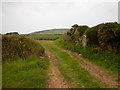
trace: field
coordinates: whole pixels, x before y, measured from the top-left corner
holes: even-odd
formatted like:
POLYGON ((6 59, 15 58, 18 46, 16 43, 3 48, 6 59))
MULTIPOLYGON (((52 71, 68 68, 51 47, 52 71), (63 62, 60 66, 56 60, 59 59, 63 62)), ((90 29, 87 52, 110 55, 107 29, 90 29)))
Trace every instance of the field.
POLYGON ((70 29, 50 29, 52 30, 47 30, 41 31, 30 33, 31 34, 64 34, 70 29))
POLYGON ((35 39, 40 40, 55 40, 62 36, 64 34, 69 30, 67 29, 50 29, 52 30, 48 30, 36 32, 31 33, 27 36, 29 36, 35 39))
POLYGON ((33 39, 40 40, 55 40, 62 36, 62 34, 33 34, 31 35, 27 35, 29 36, 33 38, 33 39))

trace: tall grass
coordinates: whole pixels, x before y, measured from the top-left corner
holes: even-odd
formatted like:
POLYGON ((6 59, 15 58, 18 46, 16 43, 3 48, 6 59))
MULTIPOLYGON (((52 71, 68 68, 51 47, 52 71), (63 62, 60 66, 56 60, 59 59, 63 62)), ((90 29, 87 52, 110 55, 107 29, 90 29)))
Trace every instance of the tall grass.
POLYGON ((11 61, 8 61, 3 64, 3 71, 2 86, 4 88, 45 88, 47 79, 48 79, 47 76, 47 72, 48 62, 47 58, 41 59, 40 59, 35 55, 33 55, 31 56, 25 60, 24 60, 19 57, 12 58, 16 60, 11 61))

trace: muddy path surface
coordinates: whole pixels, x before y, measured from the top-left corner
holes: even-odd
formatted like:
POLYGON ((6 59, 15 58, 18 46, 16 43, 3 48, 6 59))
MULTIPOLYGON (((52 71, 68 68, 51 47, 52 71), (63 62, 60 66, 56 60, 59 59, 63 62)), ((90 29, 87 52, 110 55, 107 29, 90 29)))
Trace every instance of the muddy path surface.
MULTIPOLYGON (((49 79, 48 79, 46 88, 69 88, 69 87, 66 82, 64 78, 61 74, 57 66, 57 61, 55 56, 47 47, 43 47, 45 48, 45 52, 48 57, 50 61, 49 69, 48 73, 49 79)), ((43 41, 42 43, 44 43, 43 41)))
MULTIPOLYGON (((87 70, 94 78, 96 80, 99 82, 104 84, 105 86, 105 88, 118 88, 119 84, 118 83, 118 77, 114 76, 109 73, 110 72, 98 66, 87 60, 83 58, 81 54, 78 54, 74 52, 72 52, 68 50, 63 49, 53 43, 54 44, 52 44, 54 48, 58 48, 58 49, 67 53, 73 58, 76 58, 74 59, 78 60, 79 65, 83 68, 87 70)), ((46 50, 46 53, 48 56, 50 60, 50 65, 49 72, 50 70, 49 74, 50 78, 48 81, 48 83, 47 87, 50 88, 68 88, 68 86, 65 81, 65 80, 60 73, 59 69, 57 67, 57 61, 54 54, 47 48, 45 46, 46 50)), ((41 41, 41 43, 49 42, 52 43, 51 41, 41 41)))
POLYGON ((55 57, 54 54, 47 49, 46 48, 46 53, 48 56, 50 60, 49 73, 49 77, 50 77, 47 83, 47 88, 69 88, 65 81, 65 80, 61 74, 58 68, 57 67, 57 62, 55 57))

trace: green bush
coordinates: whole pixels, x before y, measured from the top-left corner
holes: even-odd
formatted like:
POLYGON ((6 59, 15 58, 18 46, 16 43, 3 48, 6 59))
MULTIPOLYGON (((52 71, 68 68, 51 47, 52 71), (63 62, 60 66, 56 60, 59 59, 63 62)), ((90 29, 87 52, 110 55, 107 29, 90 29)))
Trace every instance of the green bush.
POLYGON ((98 29, 98 41, 100 46, 104 49, 112 50, 116 50, 120 48, 120 24, 119 24, 115 22, 116 23, 111 23, 101 24, 98 29))
POLYGON ((88 46, 98 46, 99 45, 98 40, 98 27, 92 27, 94 28, 90 28, 89 31, 88 29, 86 33, 87 39, 88 40, 87 43, 88 46))
POLYGON ((30 38, 24 36, 8 35, 3 35, 2 38, 2 58, 4 62, 6 59, 12 60, 10 59, 16 56, 18 56, 22 58, 23 59, 25 59, 31 55, 35 54, 36 55, 39 57, 44 56, 44 49, 40 44, 40 43, 30 38))
POLYGON ((84 25, 85 26, 79 26, 77 30, 78 30, 80 36, 81 36, 87 31, 89 27, 84 25))
POLYGON ((120 24, 119 24, 115 22, 116 23, 110 23, 100 24, 89 29, 89 31, 88 29, 86 33, 88 42, 87 41, 88 46, 99 46, 104 49, 111 50, 116 50, 120 48, 120 44, 119 46, 120 42, 120 37, 119 39, 120 35, 120 24))

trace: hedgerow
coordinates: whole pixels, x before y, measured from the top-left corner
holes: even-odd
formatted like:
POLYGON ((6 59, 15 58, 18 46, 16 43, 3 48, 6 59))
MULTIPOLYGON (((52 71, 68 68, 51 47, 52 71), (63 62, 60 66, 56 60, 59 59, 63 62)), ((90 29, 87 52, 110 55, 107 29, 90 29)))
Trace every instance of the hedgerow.
POLYGON ((36 41, 30 38, 24 36, 16 35, 3 35, 2 38, 2 58, 4 62, 7 58, 7 61, 9 58, 9 60, 14 57, 17 56, 18 56, 23 59, 25 59, 34 54, 38 56, 39 57, 44 56, 44 48, 36 41))

